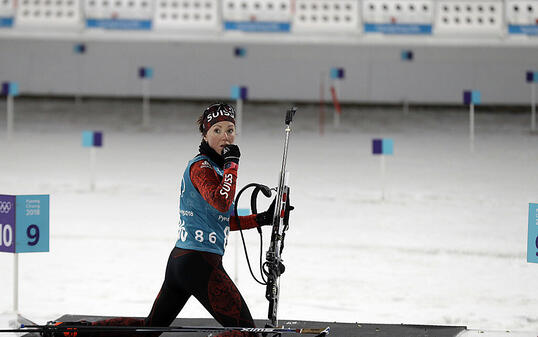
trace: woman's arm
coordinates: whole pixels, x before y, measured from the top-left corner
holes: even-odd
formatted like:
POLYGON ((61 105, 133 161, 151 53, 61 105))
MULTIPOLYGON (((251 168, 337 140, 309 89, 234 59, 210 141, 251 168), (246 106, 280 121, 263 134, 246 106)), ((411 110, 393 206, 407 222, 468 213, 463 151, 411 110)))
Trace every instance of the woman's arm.
MULTIPOLYGON (((191 166, 190 173, 191 180, 194 186, 200 193, 204 199, 208 203, 220 212, 226 212, 230 207, 233 202, 235 194, 237 175, 237 166, 229 168, 224 170, 223 178, 218 175, 207 161, 198 161, 191 166), (226 183, 227 175, 232 178, 228 178, 231 183, 226 183)), ((245 216, 239 216, 240 225, 243 230, 254 228, 260 226, 256 221, 256 214, 245 216)), ((230 221, 230 231, 240 230, 235 216, 231 216, 230 221)))
MULTIPOLYGON (((239 216, 240 225, 242 230, 244 230, 259 227, 259 225, 256 220, 256 214, 251 214, 253 215, 243 216, 239 216)), ((231 216, 230 221, 230 229, 231 231, 235 231, 239 230, 239 227, 235 216, 231 216)))
POLYGON ((190 172, 191 181, 196 189, 200 192, 204 200, 220 212, 226 212, 230 207, 234 200, 236 187, 237 173, 237 165, 234 165, 224 170, 223 178, 219 176, 207 160, 200 160, 191 165, 190 172))

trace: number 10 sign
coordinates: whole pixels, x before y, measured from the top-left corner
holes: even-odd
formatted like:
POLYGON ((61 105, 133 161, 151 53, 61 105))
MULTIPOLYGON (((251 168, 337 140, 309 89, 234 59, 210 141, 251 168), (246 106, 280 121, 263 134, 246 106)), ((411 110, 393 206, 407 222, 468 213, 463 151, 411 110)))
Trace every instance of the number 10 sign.
POLYGON ((49 252, 49 195, 21 195, 17 196, 5 195, 0 195, 0 252, 22 253, 25 252, 49 252))

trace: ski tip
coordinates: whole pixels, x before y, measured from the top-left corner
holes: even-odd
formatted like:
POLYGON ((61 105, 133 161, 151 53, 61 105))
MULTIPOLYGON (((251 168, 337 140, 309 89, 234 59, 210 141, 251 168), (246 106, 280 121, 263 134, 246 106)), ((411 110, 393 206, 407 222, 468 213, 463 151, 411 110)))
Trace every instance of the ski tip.
POLYGON ((319 337, 325 336, 329 335, 330 331, 330 327, 328 327, 324 329, 318 336, 319 337))
POLYGON ((321 337, 326 336, 328 335, 330 331, 330 327, 328 327, 324 329, 298 329, 299 333, 306 334, 314 334, 315 336, 316 337, 321 337))

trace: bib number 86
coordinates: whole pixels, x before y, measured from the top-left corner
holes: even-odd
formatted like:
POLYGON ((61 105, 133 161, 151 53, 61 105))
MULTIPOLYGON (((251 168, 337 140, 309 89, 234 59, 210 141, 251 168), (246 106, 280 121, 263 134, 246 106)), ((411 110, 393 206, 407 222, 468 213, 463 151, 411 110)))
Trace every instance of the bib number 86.
MULTIPOLYGON (((204 232, 201 230, 196 230, 195 233, 195 239, 200 242, 204 242, 204 232)), ((217 237, 215 232, 211 232, 208 237, 209 242, 215 244, 217 240, 217 237)))

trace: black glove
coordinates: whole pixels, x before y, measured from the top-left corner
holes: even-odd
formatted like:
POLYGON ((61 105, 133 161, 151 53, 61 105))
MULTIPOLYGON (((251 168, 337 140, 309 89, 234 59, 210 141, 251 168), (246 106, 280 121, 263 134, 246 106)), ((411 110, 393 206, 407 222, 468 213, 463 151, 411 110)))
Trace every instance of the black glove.
POLYGON ((234 144, 230 144, 230 145, 225 146, 222 152, 222 156, 224 160, 224 167, 225 169, 229 167, 232 163, 238 164, 239 162, 240 155, 240 151, 238 146, 234 144))
MULTIPOLYGON (((276 198, 275 198, 268 209, 264 212, 256 214, 256 221, 260 227, 268 225, 272 225, 272 223, 274 212, 276 200, 276 198)), ((294 209, 294 206, 289 205, 289 200, 288 198, 287 208, 286 212, 288 213, 294 209)))
POLYGON ((274 213, 276 198, 275 198, 269 207, 266 212, 258 213, 256 216, 256 221, 260 227, 268 225, 272 225, 272 220, 274 213))

